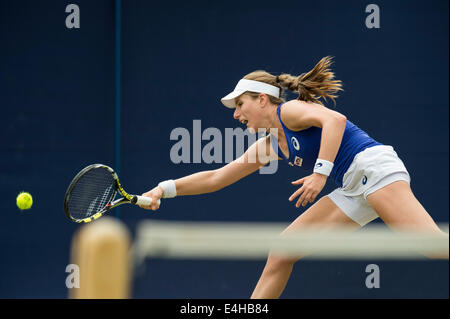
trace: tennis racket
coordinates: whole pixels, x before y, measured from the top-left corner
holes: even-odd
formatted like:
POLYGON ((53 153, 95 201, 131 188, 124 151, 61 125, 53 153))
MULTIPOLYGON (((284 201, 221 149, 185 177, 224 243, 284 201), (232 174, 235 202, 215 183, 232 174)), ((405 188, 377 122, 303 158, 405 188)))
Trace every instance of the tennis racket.
POLYGON ((64 210, 67 217, 71 220, 78 223, 82 222, 87 223, 97 219, 115 207, 128 203, 136 205, 140 205, 149 206, 152 202, 152 198, 135 195, 131 195, 124 191, 120 183, 117 175, 112 168, 102 164, 94 164, 86 167, 77 174, 71 182, 65 194, 64 203, 64 210), (118 191, 122 197, 114 200, 118 191))

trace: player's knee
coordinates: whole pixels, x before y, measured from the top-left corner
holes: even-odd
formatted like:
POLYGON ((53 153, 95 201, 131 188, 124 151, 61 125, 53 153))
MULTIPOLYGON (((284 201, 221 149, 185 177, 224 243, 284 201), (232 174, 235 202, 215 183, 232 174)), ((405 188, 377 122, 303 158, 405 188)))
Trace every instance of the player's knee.
POLYGON ((266 265, 266 270, 270 272, 276 272, 280 270, 284 270, 284 269, 293 267, 293 266, 301 257, 282 256, 270 254, 266 265))

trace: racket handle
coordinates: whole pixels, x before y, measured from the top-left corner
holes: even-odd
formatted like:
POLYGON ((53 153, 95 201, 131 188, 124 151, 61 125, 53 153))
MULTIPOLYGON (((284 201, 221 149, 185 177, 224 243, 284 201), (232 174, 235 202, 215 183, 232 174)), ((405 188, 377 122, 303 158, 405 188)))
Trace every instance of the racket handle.
MULTIPOLYGON (((144 196, 139 196, 137 195, 136 197, 137 199, 135 204, 138 205, 146 206, 150 206, 152 202, 152 198, 144 196)), ((158 206, 161 202, 160 199, 159 201, 158 199, 158 206)))

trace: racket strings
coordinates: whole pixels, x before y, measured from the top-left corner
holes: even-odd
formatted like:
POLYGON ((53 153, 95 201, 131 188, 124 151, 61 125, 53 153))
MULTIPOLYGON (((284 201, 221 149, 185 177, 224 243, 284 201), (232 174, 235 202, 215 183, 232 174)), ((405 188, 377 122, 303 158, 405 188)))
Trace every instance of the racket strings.
POLYGON ((88 171, 79 178, 75 183, 70 194, 68 205, 69 214, 76 219, 82 219, 87 218, 104 209, 107 204, 111 202, 114 197, 116 184, 115 180, 110 172, 103 168, 95 168, 88 171))

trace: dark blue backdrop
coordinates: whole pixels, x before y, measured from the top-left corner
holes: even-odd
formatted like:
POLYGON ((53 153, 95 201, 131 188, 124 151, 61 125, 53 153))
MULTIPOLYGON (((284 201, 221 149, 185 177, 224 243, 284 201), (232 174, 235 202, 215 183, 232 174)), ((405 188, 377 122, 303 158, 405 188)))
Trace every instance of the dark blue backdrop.
MULTIPOLYGON (((449 113, 448 86, 448 1, 376 1, 381 11, 381 29, 367 29, 365 23, 367 1, 297 1, 290 3, 260 1, 186 2, 182 3, 134 1, 122 3, 120 175, 126 189, 133 193, 145 192, 161 180, 180 177, 197 171, 218 168, 220 164, 173 164, 170 159, 170 132, 177 127, 187 128, 192 134, 193 119, 201 120, 202 128, 217 127, 224 133, 225 128, 238 126, 231 111, 222 106, 219 99, 230 91, 242 76, 256 69, 297 74, 307 71, 323 56, 334 55, 336 77, 344 82, 344 91, 338 99, 336 109, 379 141, 394 146, 411 174, 413 192, 437 222, 448 222, 449 113)), ((86 165, 97 162, 117 167, 115 109, 115 2, 111 0, 85 1, 0 1, 0 131, 0 191, 4 197, 0 207, 2 218, 0 225, 0 298, 66 298, 65 268, 69 261, 71 236, 79 226, 68 221, 61 210, 64 192, 74 174, 86 165), (81 29, 67 29, 65 7, 75 2, 81 9, 81 29), (31 192, 35 201, 32 211, 20 212, 15 205, 15 197, 22 189, 31 192)), ((427 261, 401 262, 369 261, 380 265, 382 289, 370 290, 364 286, 366 261, 319 261, 306 260, 297 264, 284 296, 288 298, 448 297, 448 262, 427 261)), ((304 209, 296 209, 286 200, 293 190, 290 181, 304 174, 281 163, 276 175, 253 175, 218 193, 166 200, 159 212, 149 213, 134 207, 121 207, 120 217, 133 232, 137 223, 144 219, 238 221, 293 221, 304 209)), ((135 277, 133 296, 139 298, 209 298, 248 298, 266 261, 198 261, 148 260, 146 274, 135 277)), ((323 193, 331 191, 334 185, 327 185, 323 193)))

